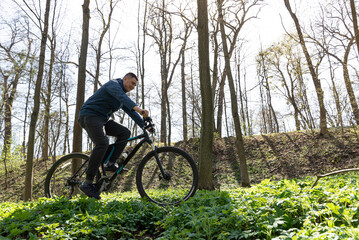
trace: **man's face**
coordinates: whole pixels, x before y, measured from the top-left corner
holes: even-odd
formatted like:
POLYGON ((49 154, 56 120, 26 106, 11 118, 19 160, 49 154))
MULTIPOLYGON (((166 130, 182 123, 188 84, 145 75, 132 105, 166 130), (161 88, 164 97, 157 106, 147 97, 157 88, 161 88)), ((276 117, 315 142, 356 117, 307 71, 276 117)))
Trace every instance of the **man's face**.
POLYGON ((134 78, 129 77, 125 77, 123 80, 123 83, 124 87, 128 92, 132 90, 136 87, 137 83, 137 80, 134 78))

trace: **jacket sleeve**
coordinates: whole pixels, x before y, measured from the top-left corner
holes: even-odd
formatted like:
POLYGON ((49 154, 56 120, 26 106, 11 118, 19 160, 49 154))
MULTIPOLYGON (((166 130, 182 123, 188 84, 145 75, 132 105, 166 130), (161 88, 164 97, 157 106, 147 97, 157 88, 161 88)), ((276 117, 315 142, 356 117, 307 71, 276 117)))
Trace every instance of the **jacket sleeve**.
POLYGON ((144 125, 143 119, 142 118, 136 111, 132 110, 130 110, 126 107, 122 107, 122 108, 136 123, 136 124, 142 128, 144 125))

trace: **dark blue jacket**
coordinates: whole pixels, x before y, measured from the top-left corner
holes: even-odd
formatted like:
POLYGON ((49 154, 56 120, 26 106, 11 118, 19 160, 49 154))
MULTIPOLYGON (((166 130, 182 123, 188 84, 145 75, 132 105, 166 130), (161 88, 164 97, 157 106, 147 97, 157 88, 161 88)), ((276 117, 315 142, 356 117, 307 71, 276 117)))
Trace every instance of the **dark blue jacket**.
POLYGON ((102 116, 108 120, 113 113, 119 110, 119 108, 123 109, 142 129, 143 125, 143 121, 141 117, 137 112, 133 110, 133 107, 137 105, 127 96, 126 91, 123 85, 123 80, 120 78, 118 79, 111 80, 106 83, 91 96, 83 105, 79 112, 79 116, 102 116))

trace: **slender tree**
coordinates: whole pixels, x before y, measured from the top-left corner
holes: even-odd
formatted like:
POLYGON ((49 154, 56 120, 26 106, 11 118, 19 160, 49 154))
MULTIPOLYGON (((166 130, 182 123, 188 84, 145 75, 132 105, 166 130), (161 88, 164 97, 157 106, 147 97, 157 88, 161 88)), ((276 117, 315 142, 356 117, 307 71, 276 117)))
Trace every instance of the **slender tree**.
POLYGON ((343 128, 344 126, 343 121, 342 104, 341 106, 340 95, 338 89, 336 85, 335 76, 335 70, 331 59, 329 55, 327 55, 329 67, 330 79, 332 83, 332 91, 334 99, 337 112, 336 113, 334 117, 336 120, 334 126, 339 127, 341 127, 342 131, 344 130, 343 128))
POLYGON ((49 149, 49 133, 50 115, 51 105, 53 93, 53 76, 55 60, 56 46, 57 41, 56 36, 56 31, 55 20, 56 14, 57 0, 55 0, 53 9, 51 25, 51 34, 49 34, 48 39, 50 43, 50 59, 49 68, 46 87, 43 92, 44 97, 43 103, 44 101, 44 123, 42 133, 43 138, 42 151, 42 158, 46 160, 48 159, 49 149))
POLYGON ((240 120, 239 115, 239 111, 234 83, 233 77, 230 64, 230 59, 225 30, 224 25, 223 12, 222 11, 223 0, 217 0, 218 11, 219 15, 219 21, 222 40, 223 50, 225 61, 225 68, 230 89, 232 114, 235 127, 236 137, 236 145, 239 157, 240 164, 241 180, 241 187, 250 187, 249 175, 247 167, 246 158, 244 152, 244 143, 241 128, 240 120))
MULTIPOLYGON (((77 94, 76 108, 73 135, 73 152, 82 152, 82 129, 77 120, 79 116, 79 112, 84 102, 85 87, 86 75, 86 65, 88 45, 89 33, 89 28, 90 12, 89 8, 90 0, 84 0, 84 4, 82 5, 83 13, 82 37, 81 47, 80 52, 78 73, 77 94)), ((80 162, 76 160, 73 163, 73 172, 77 171, 80 162)))
POLYGON ((262 121, 264 121, 264 125, 270 124, 270 128, 272 129, 276 129, 276 132, 279 132, 279 125, 277 115, 274 109, 273 105, 271 89, 269 82, 270 82, 269 70, 269 66, 266 62, 266 57, 265 59, 266 53, 262 50, 261 50, 256 59, 257 63, 257 74, 260 80, 260 85, 261 95, 262 105, 261 103, 262 109, 262 115, 266 112, 269 114, 265 114, 263 118, 262 117, 262 121), (268 110, 269 111, 265 111, 266 107, 264 106, 268 106, 268 110), (267 117, 267 115, 269 120, 268 122, 266 121, 267 117))
POLYGON ((27 155, 26 164, 25 181, 24 196, 24 200, 27 201, 32 199, 33 174, 33 163, 35 140, 36 125, 40 106, 40 90, 44 71, 45 65, 45 56, 46 46, 48 31, 48 27, 50 11, 50 0, 46 0, 45 14, 43 24, 44 22, 44 26, 41 35, 41 41, 39 62, 38 73, 36 81, 34 96, 34 107, 31 116, 29 134, 28 140, 27 155))
POLYGON ((315 88, 319 105, 320 113, 320 134, 323 135, 327 135, 328 133, 326 111, 324 101, 324 94, 318 74, 313 64, 311 57, 307 48, 299 21, 296 15, 293 11, 291 7, 290 2, 289 0, 284 0, 284 3, 289 13, 295 24, 296 29, 298 34, 299 40, 301 46, 306 59, 307 63, 315 88))
POLYGON ((357 50, 359 54, 359 31, 357 17, 357 13, 355 4, 355 0, 350 0, 350 5, 352 16, 353 25, 355 40, 357 46, 357 50))
POLYGON ((188 39, 192 31, 193 23, 193 21, 188 21, 188 19, 182 16, 182 20, 184 24, 184 34, 181 38, 183 41, 181 48, 180 54, 181 58, 181 81, 182 101, 182 126, 183 138, 185 142, 188 140, 187 112, 187 108, 186 83, 186 71, 185 73, 186 60, 185 56, 187 45, 188 39))
POLYGON ((142 24, 142 28, 140 26, 140 18, 139 20, 140 14, 140 10, 141 2, 143 1, 139 1, 138 14, 138 28, 137 49, 137 63, 139 74, 139 75, 141 82, 141 88, 142 108, 146 109, 145 104, 145 80, 144 82, 145 76, 145 63, 146 43, 146 38, 147 18, 148 4, 148 0, 144 0, 144 10, 142 24), (142 30, 142 48, 140 42, 140 41, 141 31, 142 30))
POLYGON ((95 0, 96 6, 96 11, 100 17, 102 25, 102 29, 100 35, 97 45, 95 49, 96 55, 96 66, 95 71, 94 88, 93 92, 96 92, 98 88, 99 82, 100 73, 101 61, 103 61, 102 54, 103 56, 102 47, 105 36, 109 29, 111 25, 112 15, 115 8, 118 2, 118 0, 110 0, 108 3, 106 2, 109 6, 109 10, 108 14, 107 19, 103 10, 99 5, 99 0, 95 0))

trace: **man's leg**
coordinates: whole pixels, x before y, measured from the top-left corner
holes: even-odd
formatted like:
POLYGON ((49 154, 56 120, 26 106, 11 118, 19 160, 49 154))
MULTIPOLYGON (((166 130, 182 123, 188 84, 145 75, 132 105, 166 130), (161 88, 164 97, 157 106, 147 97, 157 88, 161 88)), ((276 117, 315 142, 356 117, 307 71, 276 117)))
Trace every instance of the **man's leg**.
POLYGON ((90 190, 86 191, 82 189, 88 196, 92 197, 99 198, 98 192, 93 193, 93 188, 92 183, 108 147, 109 141, 104 130, 104 126, 107 120, 102 117, 92 116, 84 116, 80 121, 80 125, 87 131, 88 135, 95 145, 90 156, 88 168, 86 174, 86 180, 82 187, 87 184, 90 190))
POLYGON ((116 137, 115 148, 115 150, 112 155, 109 161, 110 165, 111 164, 115 163, 123 151, 126 146, 127 142, 126 140, 129 138, 131 133, 129 129, 118 123, 112 120, 109 120, 105 125, 105 130, 107 135, 116 137))

